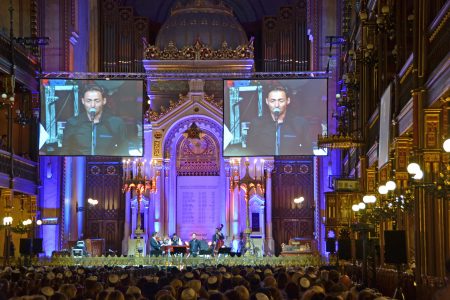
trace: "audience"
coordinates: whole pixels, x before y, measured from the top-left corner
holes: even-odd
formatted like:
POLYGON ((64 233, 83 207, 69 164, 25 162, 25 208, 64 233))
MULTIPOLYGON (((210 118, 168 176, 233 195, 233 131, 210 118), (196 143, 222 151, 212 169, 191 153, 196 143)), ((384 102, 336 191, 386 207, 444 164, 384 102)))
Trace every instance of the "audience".
POLYGON ((194 268, 189 266, 181 269, 174 267, 121 267, 55 267, 15 268, 7 267, 0 271, 0 300, 9 299, 76 300, 80 299, 103 300, 198 300, 202 299, 215 300, 334 300, 384 299, 374 291, 367 289, 357 289, 347 275, 342 275, 336 270, 319 270, 313 267, 291 267, 287 269, 283 267, 257 266, 227 266, 220 265, 216 267, 206 266, 194 268))

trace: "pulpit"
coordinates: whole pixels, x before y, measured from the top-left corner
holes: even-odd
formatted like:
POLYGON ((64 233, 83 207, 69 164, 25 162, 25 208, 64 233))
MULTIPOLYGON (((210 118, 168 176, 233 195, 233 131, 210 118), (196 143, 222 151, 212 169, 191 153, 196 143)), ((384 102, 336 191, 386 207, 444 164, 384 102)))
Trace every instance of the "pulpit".
POLYGON ((87 239, 85 240, 86 244, 86 249, 90 256, 93 257, 101 256, 105 254, 105 239, 101 238, 97 238, 95 239, 87 239))

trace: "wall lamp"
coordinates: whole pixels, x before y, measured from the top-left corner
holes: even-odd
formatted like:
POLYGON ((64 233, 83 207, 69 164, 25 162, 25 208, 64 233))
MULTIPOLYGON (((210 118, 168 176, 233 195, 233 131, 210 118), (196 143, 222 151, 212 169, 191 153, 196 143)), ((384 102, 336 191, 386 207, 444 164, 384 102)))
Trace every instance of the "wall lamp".
MULTIPOLYGON (((446 163, 441 162, 440 169, 432 173, 429 182, 420 182, 422 183, 414 182, 411 183, 416 186, 428 188, 438 193, 441 197, 449 199, 447 194, 450 190, 450 163, 446 163)), ((412 179, 416 180, 420 180, 424 178, 424 173, 419 164, 413 161, 407 166, 407 172, 412 175, 412 179)), ((445 153, 450 153, 450 139, 444 140, 443 147, 445 153)))

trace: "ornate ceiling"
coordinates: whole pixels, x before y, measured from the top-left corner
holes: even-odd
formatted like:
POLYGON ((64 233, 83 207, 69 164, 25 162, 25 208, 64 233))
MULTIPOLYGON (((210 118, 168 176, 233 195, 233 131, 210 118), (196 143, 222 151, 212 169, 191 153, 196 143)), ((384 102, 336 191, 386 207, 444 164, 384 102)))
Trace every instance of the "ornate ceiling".
MULTIPOLYGON (((292 5, 296 3, 296 0, 222 0, 222 2, 231 7, 233 10, 236 17, 240 23, 248 23, 262 20, 262 16, 276 15, 280 7, 286 5, 292 5)), ((193 0, 123 0, 124 5, 133 7, 136 15, 144 16, 157 23, 163 23, 170 14, 170 8, 178 2, 185 3, 193 0)), ((212 1, 218 2, 218 0, 209 0, 212 1)))

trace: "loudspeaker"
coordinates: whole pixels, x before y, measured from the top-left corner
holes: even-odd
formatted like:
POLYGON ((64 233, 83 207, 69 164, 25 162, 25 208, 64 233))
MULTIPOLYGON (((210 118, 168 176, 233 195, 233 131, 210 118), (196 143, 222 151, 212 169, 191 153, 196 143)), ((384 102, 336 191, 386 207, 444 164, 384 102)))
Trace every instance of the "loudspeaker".
MULTIPOLYGON (((355 258, 358 260, 362 260, 363 258, 363 240, 361 239, 357 239, 359 240, 355 240, 355 258)), ((367 241, 366 248, 368 247, 368 243, 367 241)))
POLYGON ((371 238, 368 240, 369 248, 369 255, 379 260, 380 258, 380 242, 378 238, 371 238))
POLYGON ((392 264, 407 264, 406 237, 404 230, 393 230, 391 231, 384 231, 385 245, 385 262, 392 264))
POLYGON ((351 240, 349 239, 342 239, 338 240, 338 249, 339 259, 347 260, 351 260, 352 255, 351 252, 351 240))
POLYGON ((31 255, 32 253, 32 239, 25 238, 21 238, 20 241, 20 246, 19 251, 21 255, 31 255))
POLYGON ((43 252, 42 245, 43 238, 34 238, 33 241, 32 248, 33 254, 38 254, 43 252))
POLYGON ((326 241, 326 252, 333 253, 337 252, 336 251, 336 247, 335 249, 336 244, 335 242, 335 238, 327 238, 326 241))

